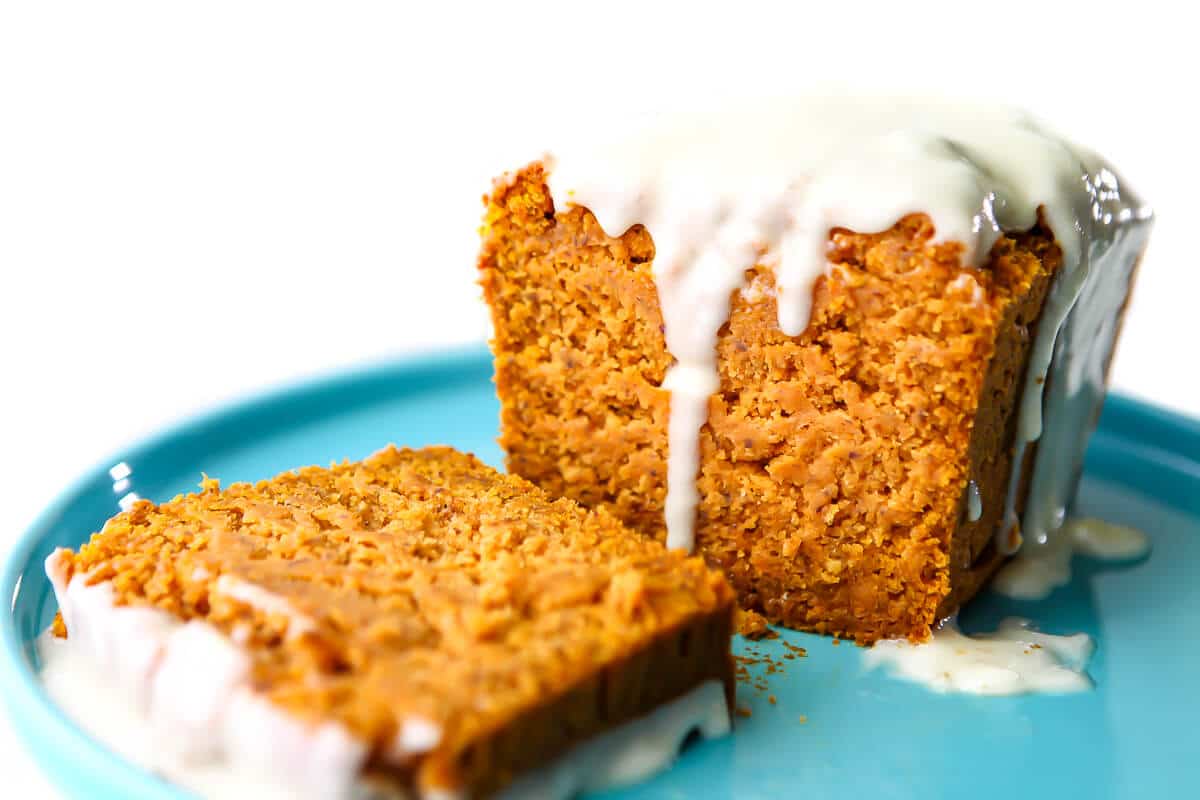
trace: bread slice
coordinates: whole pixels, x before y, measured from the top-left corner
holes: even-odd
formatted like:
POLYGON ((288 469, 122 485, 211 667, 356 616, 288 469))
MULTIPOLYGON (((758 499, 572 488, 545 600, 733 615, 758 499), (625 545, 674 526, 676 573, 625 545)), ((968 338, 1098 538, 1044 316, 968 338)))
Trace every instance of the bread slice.
POLYGON ((589 511, 446 447, 417 451, 388 448, 360 463, 304 468, 254 485, 205 482, 202 491, 156 505, 143 501, 116 517, 76 552, 60 549, 47 563, 63 610, 57 631, 86 646, 139 692, 157 725, 192 751, 246 761, 244 750, 258 749, 264 766, 324 784, 321 796, 343 796, 364 779, 422 797, 487 796, 578 744, 714 681, 732 703, 733 673, 729 647, 735 596, 724 578, 703 563, 630 531, 605 510, 589 511))

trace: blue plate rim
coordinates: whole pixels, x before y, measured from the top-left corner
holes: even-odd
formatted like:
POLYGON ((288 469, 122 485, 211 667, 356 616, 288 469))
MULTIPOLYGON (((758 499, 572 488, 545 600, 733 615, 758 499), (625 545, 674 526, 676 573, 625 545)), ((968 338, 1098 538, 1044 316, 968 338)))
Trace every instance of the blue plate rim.
MULTIPOLYGON (((0 593, 10 598, 9 610, 0 615, 0 687, 19 739, 27 746, 29 735, 20 725, 38 726, 59 745, 70 749, 77 764, 103 785, 133 793, 136 797, 179 800, 179 792, 150 773, 117 756, 78 727, 48 697, 24 656, 25 644, 21 641, 13 616, 25 564, 58 517, 98 478, 103 479, 113 464, 138 461, 139 456, 204 433, 205 429, 260 417, 283 404, 302 406, 351 386, 359 388, 357 405, 365 405, 362 387, 400 381, 416 386, 424 379, 451 384, 476 377, 481 369, 492 369, 492 357, 487 348, 476 344, 426 352, 362 364, 295 381, 249 395, 169 425, 99 461, 64 488, 19 536, 5 557, 0 576, 0 593)), ((1119 447, 1153 451, 1192 475, 1200 475, 1200 419, 1118 393, 1109 393, 1104 406, 1104 438, 1117 440, 1119 447)))

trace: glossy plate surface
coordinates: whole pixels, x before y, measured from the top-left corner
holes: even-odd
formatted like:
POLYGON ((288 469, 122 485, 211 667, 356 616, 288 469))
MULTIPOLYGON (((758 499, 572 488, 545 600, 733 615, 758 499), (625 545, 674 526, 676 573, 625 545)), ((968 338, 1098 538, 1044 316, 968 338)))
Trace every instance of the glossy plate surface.
MULTIPOLYGON (((768 689, 739 684, 739 704, 753 711, 728 739, 689 746, 673 769, 640 786, 604 796, 625 798, 934 797, 1012 798, 1030 796, 1108 798, 1186 796, 1200 783, 1200 424, 1127 399, 1112 397, 1091 446, 1078 502, 1079 512, 1139 527, 1152 536, 1150 557, 1121 567, 1077 559, 1074 581, 1040 603, 1020 603, 985 593, 962 614, 966 630, 992 628, 1002 616, 1025 616, 1050 633, 1088 632, 1098 643, 1089 671, 1097 688, 1081 695, 1002 698, 938 695, 863 668, 859 648, 789 631, 779 640, 749 645, 785 665, 781 672, 764 676, 768 689), (808 657, 785 661, 784 640, 807 648, 808 657)), ((158 502, 195 488, 203 471, 226 482, 264 478, 295 466, 364 456, 389 442, 413 446, 443 442, 475 453, 491 464, 501 465, 490 359, 481 348, 351 372, 252 400, 174 429, 99 466, 48 508, 12 552, 0 582, 12 610, 0 616, 0 685, 18 730, 39 761, 71 797, 134 800, 182 798, 184 794, 121 761, 76 729, 40 691, 31 642, 51 621, 55 603, 41 563, 56 545, 76 546, 118 510, 118 499, 130 490, 158 502)))

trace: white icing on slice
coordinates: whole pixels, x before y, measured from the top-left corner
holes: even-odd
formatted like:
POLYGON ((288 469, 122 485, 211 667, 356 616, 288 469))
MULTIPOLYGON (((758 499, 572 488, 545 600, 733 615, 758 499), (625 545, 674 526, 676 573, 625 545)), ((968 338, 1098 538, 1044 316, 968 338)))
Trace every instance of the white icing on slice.
POLYGON ((1047 597, 1055 588, 1066 585, 1070 581, 1072 556, 1077 552, 1097 559, 1117 561, 1138 559, 1149 551, 1149 540, 1145 534, 1135 529, 1094 519, 1070 519, 1057 534, 1043 544, 1027 541, 1018 554, 999 570, 990 585, 991 590, 1003 595, 1019 599, 1038 600, 1047 597))
MULTIPOLYGON (((208 625, 197 621, 182 623, 158 609, 113 606, 111 586, 103 582, 90 587, 79 575, 67 583, 56 552, 46 562, 71 637, 63 641, 48 633, 38 640, 42 684, 51 698, 86 733, 127 760, 203 798, 244 798, 258 800, 370 800, 391 795, 359 780, 368 749, 333 722, 313 725, 291 718, 247 686, 248 659, 238 646, 208 625)), ((580 745, 544 767, 525 775, 502 796, 566 800, 582 791, 600 791, 642 780, 670 766, 687 736, 695 729, 707 739, 727 734, 731 726, 722 683, 711 680, 650 713, 580 745)), ((404 760, 436 748, 443 731, 429 720, 411 717, 403 720, 389 754, 404 760)), ((457 800, 458 792, 424 791, 421 800, 457 800)))
MULTIPOLYGON (((171 751, 167 756, 187 761, 202 762, 224 757, 224 744, 219 734, 233 690, 249 681, 251 662, 240 648, 207 623, 194 620, 174 627, 163 644, 162 657, 151 679, 150 721, 156 741, 171 751)), ((119 609, 113 608, 110 613, 119 614, 119 609)))
MULTIPOLYGON (((693 114, 660 134, 648 133, 604 151, 554 158, 549 180, 558 209, 574 203, 588 207, 609 234, 619 235, 637 222, 645 225, 655 241, 654 273, 670 351, 676 360, 663 385, 672 393, 666 519, 670 547, 693 547, 700 430, 707 420, 707 398, 719 387, 714 350, 716 334, 727 319, 729 294, 741 287, 743 271, 759 262, 775 271, 780 329, 797 336, 807 327, 814 282, 829 269, 825 254, 831 227, 868 233, 884 230, 909 213, 925 212, 933 219, 936 241, 961 241, 965 264, 981 264, 1001 231, 1025 231, 1035 224, 1041 207, 1065 257, 1045 305, 1034 341, 1020 410, 1013 476, 1018 475, 1025 446, 1042 436, 1023 525, 1035 541, 1047 538, 1060 525, 1103 392, 1103 369, 1115 338, 1114 320, 1124 299, 1133 264, 1145 241, 1150 215, 1101 160, 1048 132, 1019 111, 925 99, 844 97, 815 98, 786 107, 731 109, 720 114, 693 114)), ((1013 479, 997 546, 1009 553, 1008 533, 1016 526, 1016 479, 1013 479)))
POLYGON ((1067 693, 1085 691, 1093 686, 1084 669, 1095 647, 1087 634, 1063 636, 1040 633, 1029 629, 1027 621, 1006 618, 994 633, 963 635, 953 620, 945 621, 928 642, 916 645, 904 640, 880 641, 864 652, 865 663, 870 667, 886 666, 894 675, 922 685, 934 691, 986 695, 1011 695, 1031 693, 1067 693))
POLYGON ((982 497, 978 484, 974 480, 968 481, 967 508, 967 520, 971 522, 977 522, 982 516, 983 512, 982 497))
POLYGON ((374 796, 371 791, 359 783, 358 776, 365 758, 364 747, 341 726, 333 723, 311 725, 283 714, 271 703, 243 686, 231 694, 222 734, 225 745, 225 760, 214 767, 227 780, 241 780, 243 775, 255 783, 273 785, 275 791, 297 798, 366 798, 374 796))
POLYGON ((129 691, 113 691, 112 679, 70 642, 47 634, 38 641, 38 653, 43 666, 41 680, 48 694, 70 719, 91 737, 119 756, 144 769, 162 775, 200 797, 259 798, 266 800, 285 800, 290 796, 288 790, 259 775, 235 773, 224 763, 217 761, 190 763, 163 755, 148 717, 131 702, 129 691))
POLYGON ((47 562, 47 573, 51 580, 67 630, 78 630, 78 638, 72 637, 72 646, 86 654, 104 674, 111 675, 113 679, 128 696, 128 702, 142 710, 148 710, 150 705, 152 678, 159 665, 168 636, 179 625, 176 621, 151 609, 126 608, 114 614, 111 587, 105 582, 89 586, 82 578, 67 582, 57 563, 57 551, 47 562))
POLYGON ((392 758, 399 762, 403 762, 413 756, 425 753, 435 748, 442 738, 442 730, 438 725, 422 718, 410 717, 402 722, 393 741, 389 752, 392 758))
POLYGON ((142 767, 164 775, 204 797, 302 798, 318 800, 353 797, 368 748, 334 723, 312 725, 296 720, 252 692, 249 687, 249 658, 239 647, 208 624, 195 620, 184 623, 158 609, 115 606, 109 584, 87 585, 85 576, 77 575, 67 582, 58 550, 45 562, 70 636, 64 641, 47 635, 39 643, 43 683, 51 697, 91 736, 142 767))
POLYGON ((247 581, 228 575, 220 575, 215 584, 215 592, 245 604, 266 614, 281 616, 288 620, 287 637, 294 638, 316 630, 315 622, 309 617, 297 611, 287 599, 247 581))
POLYGON ((578 746, 552 764, 519 779, 500 796, 508 800, 523 798, 538 798, 546 800, 565 800, 584 792, 598 792, 639 782, 667 768, 674 762, 685 739, 694 730, 707 739, 722 737, 730 731, 731 724, 722 683, 709 681, 679 698, 656 709, 649 714, 578 746))
POLYGON ((1100 412, 1106 387, 1106 368, 1116 341, 1121 311, 1126 301, 1132 276, 1149 232, 1151 214, 1094 155, 1088 158, 1089 172, 1082 180, 1087 206, 1078 208, 1075 224, 1084 234, 1075 261, 1052 216, 1050 223, 1064 251, 1064 263, 1044 304, 1025 377, 1003 524, 997 532, 997 544, 1004 553, 1014 552, 1023 540, 1045 545, 1063 524, 1082 467, 1086 444, 1100 412), (1027 448, 1034 442, 1038 443, 1025 510, 1017 528, 1016 495, 1027 448))

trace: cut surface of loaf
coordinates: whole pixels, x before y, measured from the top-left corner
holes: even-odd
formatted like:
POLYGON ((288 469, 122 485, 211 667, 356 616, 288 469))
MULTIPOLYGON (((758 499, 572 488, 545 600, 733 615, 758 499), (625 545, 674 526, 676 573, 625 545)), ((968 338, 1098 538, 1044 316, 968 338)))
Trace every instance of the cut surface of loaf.
MULTIPOLYGON (((571 747, 715 680, 732 701, 731 631, 734 595, 725 579, 697 558, 674 552, 626 528, 604 509, 589 511, 445 447, 416 451, 388 448, 359 463, 303 468, 254 485, 205 483, 202 491, 157 505, 144 501, 112 520, 76 552, 60 550, 48 562, 63 613, 57 631, 82 644, 104 641, 106 620, 130 620, 126 608, 168 614, 167 630, 155 640, 148 623, 122 629, 144 633, 150 674, 179 658, 178 631, 208 631, 237 664, 214 690, 199 673, 195 693, 213 695, 204 720, 227 716, 226 728, 239 728, 235 694, 281 714, 298 726, 298 773, 323 759, 347 774, 323 777, 333 798, 364 776, 421 797, 487 796, 571 747), (87 600, 102 589, 116 615, 87 600)), ((178 668, 169 676, 152 674, 138 685, 181 685, 178 668)), ((222 735, 215 724, 196 733, 216 746, 222 735)), ((154 695, 144 702, 173 707, 173 700, 154 695)), ((138 650, 137 637, 126 636, 129 653, 138 650)), ((279 748, 275 769, 289 768, 279 748)))
MULTIPOLYGON (((1022 396, 1044 306, 1063 263, 1063 251, 1041 214, 1032 228, 998 235, 977 264, 965 258, 964 243, 938 238, 930 217, 920 212, 903 215, 879 233, 831 229, 826 270, 813 283, 809 323, 799 335, 785 335, 778 322, 777 256, 763 246, 746 264, 740 287, 729 293, 727 317, 715 335, 717 389, 708 397, 696 468, 695 548, 730 577, 742 604, 785 626, 854 638, 862 644, 896 636, 923 641, 938 622, 972 596, 1003 561, 1006 517, 1023 509, 1036 442, 1013 463, 1022 396)), ((537 162, 497 180, 487 202, 479 271, 494 325, 493 347, 501 409, 501 440, 510 470, 551 491, 605 509, 654 538, 664 540, 671 415, 676 401, 663 383, 676 359, 669 348, 655 267, 657 231, 650 225, 606 232, 580 195, 565 203, 550 190, 547 163, 537 162)), ((1116 306, 1102 313, 1118 317, 1127 293, 1130 265, 1121 265, 1116 306)), ((1019 527, 1008 526, 1012 546, 1020 544, 1019 527)))
MULTIPOLYGON (((816 286, 812 321, 801 337, 787 337, 778 330, 772 273, 751 268, 745 289, 732 296, 730 318, 717 343, 721 388, 709 402, 708 424, 701 434, 697 547, 729 575, 743 603, 786 625, 869 640, 891 636, 923 637, 954 590, 966 596, 998 560, 985 552, 1007 484, 1011 431, 1030 335, 1059 255, 1050 238, 1038 232, 999 241, 988 269, 963 268, 955 245, 930 245, 928 220, 912 215, 882 235, 836 234, 833 272, 816 286), (975 476, 988 516, 965 522, 969 475, 975 476)), ((580 207, 555 215, 540 164, 497 186, 491 201, 482 280, 494 313, 498 387, 502 402, 502 440, 511 470, 556 493, 609 509, 629 523, 663 540, 669 396, 660 386, 671 358, 666 348, 651 269, 653 234, 639 227, 613 239, 580 207)))

